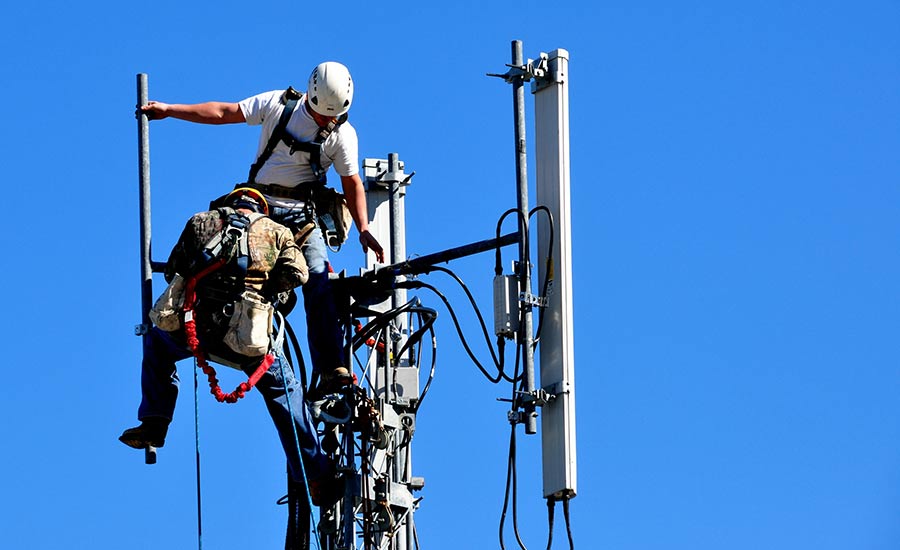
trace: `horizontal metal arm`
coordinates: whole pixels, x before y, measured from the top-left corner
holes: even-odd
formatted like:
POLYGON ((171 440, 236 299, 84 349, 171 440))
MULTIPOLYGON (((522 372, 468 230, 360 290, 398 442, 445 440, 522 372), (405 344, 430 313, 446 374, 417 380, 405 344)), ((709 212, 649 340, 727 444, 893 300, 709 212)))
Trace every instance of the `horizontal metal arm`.
POLYGON ((517 243, 519 242, 519 234, 516 232, 507 234, 497 238, 480 241, 435 253, 415 258, 394 264, 382 267, 372 272, 366 273, 364 277, 381 277, 387 274, 393 276, 428 273, 434 265, 442 263, 517 243))

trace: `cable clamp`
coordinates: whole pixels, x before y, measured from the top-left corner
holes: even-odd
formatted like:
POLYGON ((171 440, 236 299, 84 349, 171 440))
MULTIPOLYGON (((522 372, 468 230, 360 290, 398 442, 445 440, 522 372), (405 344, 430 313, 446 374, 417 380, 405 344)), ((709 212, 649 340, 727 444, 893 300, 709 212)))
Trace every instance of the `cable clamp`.
MULTIPOLYGON (((543 389, 538 389, 530 392, 516 391, 518 406, 523 406, 532 404, 536 406, 543 406, 553 401, 557 398, 558 394, 549 392, 543 389)), ((517 411, 509 411, 510 420, 512 423, 512 415, 517 413, 517 411)), ((523 413, 519 413, 519 422, 524 422, 523 413)), ((513 400, 498 398, 498 401, 512 402, 513 400)))
POLYGON ((541 390, 539 390, 552 396, 554 399, 559 396, 571 393, 571 384, 568 382, 561 381, 545 386, 541 390))
POLYGON ((546 75, 549 69, 548 54, 541 52, 538 60, 527 59, 526 64, 518 66, 507 64, 508 72, 501 74, 491 73, 487 73, 487 76, 502 78, 505 82, 510 83, 520 80, 527 82, 533 79, 543 79, 546 75))
POLYGON ((523 403, 532 403, 537 406, 543 406, 555 400, 557 396, 542 389, 538 389, 531 392, 518 392, 521 394, 523 403))
POLYGON ((513 425, 520 424, 525 422, 525 414, 523 411, 513 410, 509 410, 507 413, 507 418, 510 424, 513 425))

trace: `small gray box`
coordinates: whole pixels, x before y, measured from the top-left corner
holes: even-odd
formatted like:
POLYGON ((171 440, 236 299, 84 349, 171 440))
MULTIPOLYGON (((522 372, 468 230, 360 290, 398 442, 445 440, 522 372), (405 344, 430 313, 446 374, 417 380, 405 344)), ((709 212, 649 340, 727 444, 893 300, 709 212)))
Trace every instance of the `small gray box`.
POLYGON ((418 400, 419 396, 419 369, 415 367, 397 367, 394 372, 394 392, 399 398, 409 400, 418 400))

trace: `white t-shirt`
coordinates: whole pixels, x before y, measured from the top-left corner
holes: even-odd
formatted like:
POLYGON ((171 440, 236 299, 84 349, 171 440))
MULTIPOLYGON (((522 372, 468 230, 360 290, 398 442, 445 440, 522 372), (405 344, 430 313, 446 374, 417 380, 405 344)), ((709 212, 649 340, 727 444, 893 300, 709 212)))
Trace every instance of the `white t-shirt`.
MULTIPOLYGON (((289 147, 281 140, 255 178, 258 184, 276 184, 291 188, 303 182, 317 181, 308 161, 308 154, 298 150, 291 156, 289 147)), ((358 139, 355 129, 346 121, 330 134, 324 143, 320 160, 324 171, 334 164, 335 171, 341 176, 351 176, 358 173, 358 139)), ((265 148, 280 118, 284 106, 280 101, 284 91, 277 90, 262 93, 240 101, 239 105, 249 125, 263 125, 260 137, 256 160, 265 148)), ((298 103, 287 125, 287 132, 297 140, 310 142, 314 139, 318 131, 318 126, 306 110, 306 93, 298 103)))

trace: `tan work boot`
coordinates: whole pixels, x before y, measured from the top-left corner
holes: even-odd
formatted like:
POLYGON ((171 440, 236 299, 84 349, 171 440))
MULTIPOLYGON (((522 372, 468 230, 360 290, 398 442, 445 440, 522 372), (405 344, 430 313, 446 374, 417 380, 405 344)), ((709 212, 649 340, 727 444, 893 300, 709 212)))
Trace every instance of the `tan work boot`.
POLYGON ((331 371, 323 374, 323 380, 329 389, 335 389, 352 384, 354 380, 352 375, 347 368, 340 366, 331 371))

